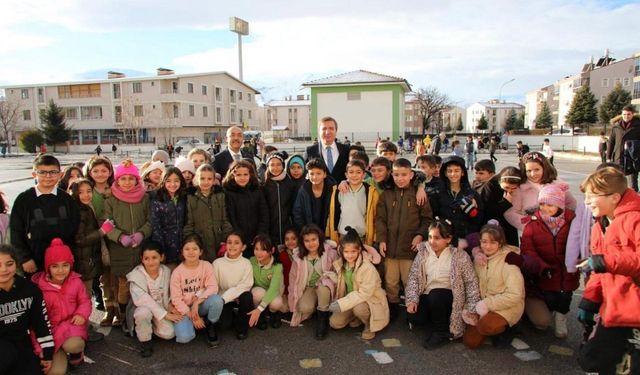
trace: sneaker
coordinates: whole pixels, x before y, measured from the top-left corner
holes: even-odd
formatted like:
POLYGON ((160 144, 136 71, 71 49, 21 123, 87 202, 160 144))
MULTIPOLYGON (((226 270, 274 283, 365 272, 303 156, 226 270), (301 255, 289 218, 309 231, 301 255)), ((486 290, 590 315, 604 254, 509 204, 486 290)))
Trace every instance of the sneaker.
POLYGON ((239 340, 244 340, 248 338, 248 333, 246 332, 240 332, 236 333, 236 338, 239 340))
POLYGON ((152 344, 150 340, 146 342, 141 342, 140 345, 140 353, 141 357, 146 358, 152 356, 153 352, 152 344))
POLYGON ((556 337, 560 339, 564 339, 567 338, 568 334, 566 319, 566 315, 558 312, 553 312, 554 324, 554 333, 556 337))
POLYGON ((260 315, 259 319, 257 323, 257 328, 260 330, 265 330, 267 329, 269 325, 269 321, 271 317, 271 316, 267 311, 263 311, 260 315))
POLYGON ((219 345, 219 342, 216 330, 215 325, 211 323, 208 323, 206 330, 206 337, 209 347, 215 347, 219 345))
POLYGON ((68 356, 68 362, 70 366, 74 366, 76 367, 80 365, 84 362, 84 356, 83 352, 79 352, 81 353, 70 353, 68 356))

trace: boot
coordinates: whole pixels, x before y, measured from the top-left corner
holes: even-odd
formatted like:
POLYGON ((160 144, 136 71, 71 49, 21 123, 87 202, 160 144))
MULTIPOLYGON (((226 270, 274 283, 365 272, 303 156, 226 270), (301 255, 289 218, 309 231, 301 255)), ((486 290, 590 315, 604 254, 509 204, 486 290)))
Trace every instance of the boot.
POLYGON ((87 341, 90 342, 95 342, 100 341, 104 339, 104 335, 101 333, 94 330, 93 326, 89 323, 88 330, 88 337, 87 341))
POLYGON ((126 304, 119 304, 119 308, 117 310, 117 314, 113 322, 112 326, 115 327, 122 327, 123 331, 123 332, 127 333, 128 329, 126 325, 126 304))
POLYGON ((389 303, 390 321, 390 323, 394 321, 397 317, 399 313, 399 303, 389 303))
POLYGON ((431 350, 436 349, 446 344, 450 341, 450 335, 446 333, 439 332, 435 332, 423 343, 423 347, 427 350, 431 350))
POLYGON ((375 338, 375 333, 371 331, 370 330, 367 324, 361 334, 362 341, 363 340, 371 340, 375 338))
POLYGON ((140 353, 141 357, 146 358, 152 356, 153 352, 152 342, 151 341, 147 341, 145 342, 141 342, 140 345, 140 353))
POLYGON ((104 317, 100 322, 100 326, 104 327, 108 327, 113 325, 114 318, 116 317, 116 308, 113 306, 107 306, 107 311, 104 317))
POLYGON ((71 368, 75 368, 82 364, 84 361, 84 356, 83 352, 79 352, 81 353, 70 353, 68 356, 68 363, 71 368))
POLYGON ((329 324, 329 319, 331 312, 318 310, 317 313, 316 321, 315 338, 318 340, 324 340, 328 332, 329 324))
POLYGON ((558 312, 553 312, 554 324, 554 333, 556 337, 560 339, 564 339, 567 338, 568 333, 566 321, 566 315, 558 312))
POLYGON ((219 342, 216 330, 215 324, 211 323, 212 322, 207 321, 206 333, 206 337, 207 341, 209 347, 217 347, 219 344, 219 342))
POLYGON ((261 330, 265 330, 268 328, 269 324, 270 317, 271 317, 267 310, 265 309, 260 315, 257 325, 257 328, 261 330))
POLYGON ((281 317, 282 314, 279 312, 272 312, 269 320, 270 324, 271 327, 275 329, 280 328, 282 324, 281 317))

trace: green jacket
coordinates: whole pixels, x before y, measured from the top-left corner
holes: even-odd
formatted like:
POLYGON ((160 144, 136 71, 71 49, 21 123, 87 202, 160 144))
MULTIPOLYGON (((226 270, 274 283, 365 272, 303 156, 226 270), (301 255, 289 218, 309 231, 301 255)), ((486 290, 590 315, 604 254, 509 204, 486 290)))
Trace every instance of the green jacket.
POLYGON ((187 220, 183 232, 185 237, 191 234, 198 234, 202 239, 204 246, 202 259, 211 262, 216 259, 217 252, 220 244, 226 240, 226 237, 233 229, 227 217, 227 212, 225 202, 225 196, 223 192, 212 192, 206 198, 198 188, 194 195, 188 196, 187 205, 187 220))
POLYGON ((283 267, 281 263, 275 263, 276 258, 273 256, 273 263, 269 266, 261 267, 254 255, 250 260, 253 270, 254 286, 260 287, 266 290, 266 292, 262 300, 259 305, 264 309, 278 296, 282 295, 284 291, 283 274, 283 267))
POLYGON ((130 204, 117 199, 113 196, 108 197, 105 202, 103 219, 113 219, 115 227, 107 236, 108 240, 107 243, 110 255, 112 273, 116 276, 124 276, 140 263, 140 245, 134 248, 122 246, 119 241, 121 235, 129 235, 138 232, 142 233, 145 239, 151 236, 151 226, 149 220, 149 198, 146 193, 139 203, 130 204))

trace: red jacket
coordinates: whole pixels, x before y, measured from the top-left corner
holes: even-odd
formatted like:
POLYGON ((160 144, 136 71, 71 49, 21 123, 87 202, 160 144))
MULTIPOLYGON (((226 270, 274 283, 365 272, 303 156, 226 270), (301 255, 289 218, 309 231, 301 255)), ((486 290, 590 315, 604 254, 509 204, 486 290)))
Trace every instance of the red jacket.
POLYGON ((543 291, 572 291, 577 289, 579 285, 579 273, 568 273, 565 264, 565 254, 568 235, 571 223, 575 216, 574 211, 566 209, 564 213, 565 217, 565 222, 558 232, 555 237, 542 219, 538 210, 535 215, 527 217, 521 240, 521 254, 527 258, 524 263, 530 265, 525 272, 536 281, 536 286, 543 291), (551 269, 551 278, 547 278, 543 273, 547 269, 551 269))
POLYGON ((602 255, 607 271, 603 273, 592 273, 584 291, 580 307, 593 311, 599 308, 602 324, 606 327, 640 327, 640 248, 640 196, 631 189, 627 189, 614 212, 614 219, 603 234, 602 223, 598 219, 592 230, 591 239, 591 249, 592 255, 602 255))
POLYGON ((279 252, 278 257, 280 262, 283 266, 283 271, 285 290, 285 294, 289 293, 288 292, 289 280, 289 276, 292 264, 292 260, 283 244, 278 249, 279 252))

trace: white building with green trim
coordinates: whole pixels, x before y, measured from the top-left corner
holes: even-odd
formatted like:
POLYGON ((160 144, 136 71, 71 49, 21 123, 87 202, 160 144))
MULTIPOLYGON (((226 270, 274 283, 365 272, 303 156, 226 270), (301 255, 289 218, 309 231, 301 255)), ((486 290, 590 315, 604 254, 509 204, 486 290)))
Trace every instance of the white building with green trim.
MULTIPOLYGON (((404 112, 405 94, 412 89, 406 79, 361 70, 357 70, 304 83, 303 86, 311 89, 311 124, 317 124, 318 120, 326 116, 335 118, 339 126, 338 132, 340 140, 344 135, 359 141, 374 140, 378 135, 382 138, 389 137, 394 140, 404 134, 405 120, 404 112)), ((312 138, 317 136, 317 126, 310 126, 312 138)))

